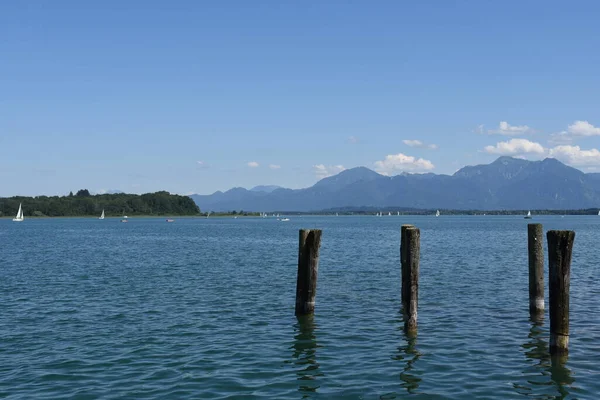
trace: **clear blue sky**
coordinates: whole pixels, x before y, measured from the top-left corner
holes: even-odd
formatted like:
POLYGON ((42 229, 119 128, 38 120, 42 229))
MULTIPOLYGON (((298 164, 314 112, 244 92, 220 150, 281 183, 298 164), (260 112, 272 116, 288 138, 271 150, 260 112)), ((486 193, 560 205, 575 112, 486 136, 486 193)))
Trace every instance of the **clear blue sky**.
POLYGON ((450 173, 465 165, 490 162, 502 154, 535 159, 551 156, 588 172, 600 167, 600 1, 312 1, 243 1, 13 1, 0 4, 0 196, 68 193, 84 187, 94 192, 113 189, 137 193, 160 190, 176 193, 207 193, 239 186, 274 184, 295 188, 311 186, 318 178, 345 168, 364 166, 392 175, 404 171, 450 173))

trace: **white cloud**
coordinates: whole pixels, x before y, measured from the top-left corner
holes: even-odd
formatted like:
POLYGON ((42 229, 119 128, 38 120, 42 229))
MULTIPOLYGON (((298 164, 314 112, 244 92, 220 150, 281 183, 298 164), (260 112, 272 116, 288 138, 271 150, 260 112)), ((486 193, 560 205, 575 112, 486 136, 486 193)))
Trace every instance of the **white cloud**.
POLYGON ((251 161, 247 163, 247 166, 253 168, 259 167, 259 163, 255 161, 251 161))
POLYGON ((568 126, 567 131, 570 134, 574 136, 600 136, 600 127, 596 127, 587 121, 583 121, 579 120, 568 126))
POLYGON ((506 142, 499 142, 494 146, 485 146, 484 151, 490 154, 506 155, 513 156, 511 155, 534 154, 545 154, 545 149, 541 144, 524 139, 512 139, 506 142))
POLYGON ((199 168, 204 169, 209 168, 210 166, 210 165, 203 161, 200 160, 196 161, 196 162, 199 168))
POLYGON ((355 136, 352 136, 348 137, 348 142, 354 144, 358 143, 359 142, 359 138, 355 136))
POLYGON ((563 145, 552 148, 549 152, 549 156, 557 159, 571 166, 600 166, 600 151, 597 149, 583 150, 578 146, 563 145))
POLYGON ((422 172, 429 171, 435 168, 435 167, 431 161, 421 158, 417 158, 400 153, 393 155, 387 155, 383 161, 377 161, 374 163, 376 171, 385 175, 389 175, 398 172, 422 172))
POLYGON ((275 170, 280 169, 281 167, 280 165, 272 164, 270 164, 269 167, 270 169, 275 170))
MULTIPOLYGON (((488 130, 487 133, 490 134, 496 134, 508 136, 519 136, 535 132, 533 129, 526 125, 514 126, 505 121, 500 121, 498 129, 488 130)), ((477 128, 483 133, 483 125, 481 125, 477 128)))
POLYGON ((313 165, 313 171, 317 177, 318 178, 320 179, 335 175, 345 170, 346 168, 342 165, 326 166, 323 164, 313 165))
POLYGON ((478 134, 484 134, 485 132, 484 125, 482 124, 479 125, 472 131, 478 134))
POLYGON ((426 144, 422 142, 419 140, 403 140, 403 143, 410 147, 429 149, 434 150, 438 148, 439 147, 435 144, 426 144))

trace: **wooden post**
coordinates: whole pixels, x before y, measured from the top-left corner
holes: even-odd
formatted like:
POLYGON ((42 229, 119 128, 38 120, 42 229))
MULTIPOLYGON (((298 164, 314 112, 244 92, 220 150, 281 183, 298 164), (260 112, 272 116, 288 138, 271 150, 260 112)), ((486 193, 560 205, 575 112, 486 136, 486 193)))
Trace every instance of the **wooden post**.
POLYGON ((403 308, 406 308, 406 301, 408 297, 407 292, 409 285, 407 279, 409 278, 409 274, 406 270, 407 263, 406 260, 406 253, 407 245, 406 238, 407 236, 405 232, 407 228, 414 228, 414 226, 409 224, 405 224, 401 226, 400 256, 401 258, 401 303, 403 308))
POLYGON ((314 314, 315 301, 318 272, 319 253, 322 230, 307 230, 301 229, 299 234, 298 270, 297 277, 296 300, 295 312, 296 316, 314 314))
POLYGON ((570 267, 572 256, 572 252, 575 236, 575 231, 560 231, 552 230, 547 232, 549 267, 550 339, 550 354, 567 354, 569 341, 569 303, 570 281, 570 267))
POLYGON ((418 288, 419 272, 420 246, 420 230, 413 226, 402 226, 401 248, 402 276, 402 299, 404 319, 404 327, 405 331, 415 333, 417 329, 418 288))
POLYGON ((528 244, 529 266, 529 308, 531 316, 543 314, 545 306, 544 301, 544 279, 543 275, 544 269, 543 244, 543 231, 542 224, 528 224, 528 244))

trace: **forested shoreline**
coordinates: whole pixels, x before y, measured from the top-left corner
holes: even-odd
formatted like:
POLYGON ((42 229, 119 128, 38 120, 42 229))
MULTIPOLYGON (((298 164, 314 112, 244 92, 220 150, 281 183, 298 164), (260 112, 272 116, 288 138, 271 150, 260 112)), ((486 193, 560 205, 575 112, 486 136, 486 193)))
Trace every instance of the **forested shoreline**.
POLYGON ((25 217, 60 217, 83 216, 99 216, 104 209, 106 217, 115 216, 168 215, 187 216, 200 215, 200 209, 190 197, 173 194, 163 191, 139 195, 122 193, 114 194, 91 195, 88 190, 82 189, 75 194, 71 193, 67 196, 44 196, 28 197, 18 196, 7 198, 0 198, 0 217, 14 217, 21 203, 25 217))

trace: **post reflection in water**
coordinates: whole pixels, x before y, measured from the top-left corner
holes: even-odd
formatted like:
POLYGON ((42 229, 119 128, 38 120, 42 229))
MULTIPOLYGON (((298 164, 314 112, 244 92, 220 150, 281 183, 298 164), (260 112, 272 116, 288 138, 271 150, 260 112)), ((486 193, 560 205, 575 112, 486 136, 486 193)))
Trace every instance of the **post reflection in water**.
POLYGON ((401 386, 407 390, 407 392, 413 394, 418 389, 421 378, 411 373, 414 364, 421 356, 416 347, 417 343, 417 333, 405 333, 403 319, 399 319, 399 329, 401 332, 401 336, 403 343, 397 347, 397 350, 393 357, 393 359, 404 362, 403 369, 399 376, 399 377, 402 382, 401 386))
POLYGON ((522 387, 516 386, 517 391, 522 394, 535 398, 547 398, 550 396, 557 399, 562 399, 568 396, 570 386, 574 381, 571 376, 571 372, 566 366, 567 356, 551 356, 549 352, 548 331, 543 329, 543 316, 531 317, 531 325, 527 341, 522 346, 525 350, 525 355, 528 360, 532 362, 532 367, 523 372, 530 377, 526 381, 531 385, 528 387, 522 387), (551 388, 553 393, 546 393, 551 388), (538 372, 532 375, 532 370, 538 372), (535 396, 539 394, 540 397, 535 396))
POLYGON ((553 355, 551 358, 551 365, 549 370, 552 382, 555 384, 560 396, 555 398, 563 399, 569 395, 569 389, 574 380, 571 376, 571 372, 569 368, 566 367, 568 357, 565 355, 557 356, 553 355))
POLYGON ((319 388, 319 384, 317 377, 324 375, 319 369, 319 364, 316 358, 316 351, 318 346, 315 333, 316 326, 313 315, 297 316, 297 322, 294 326, 295 334, 293 347, 292 345, 294 362, 299 368, 297 372, 299 383, 299 391, 304 394, 303 398, 307 398, 319 388))

